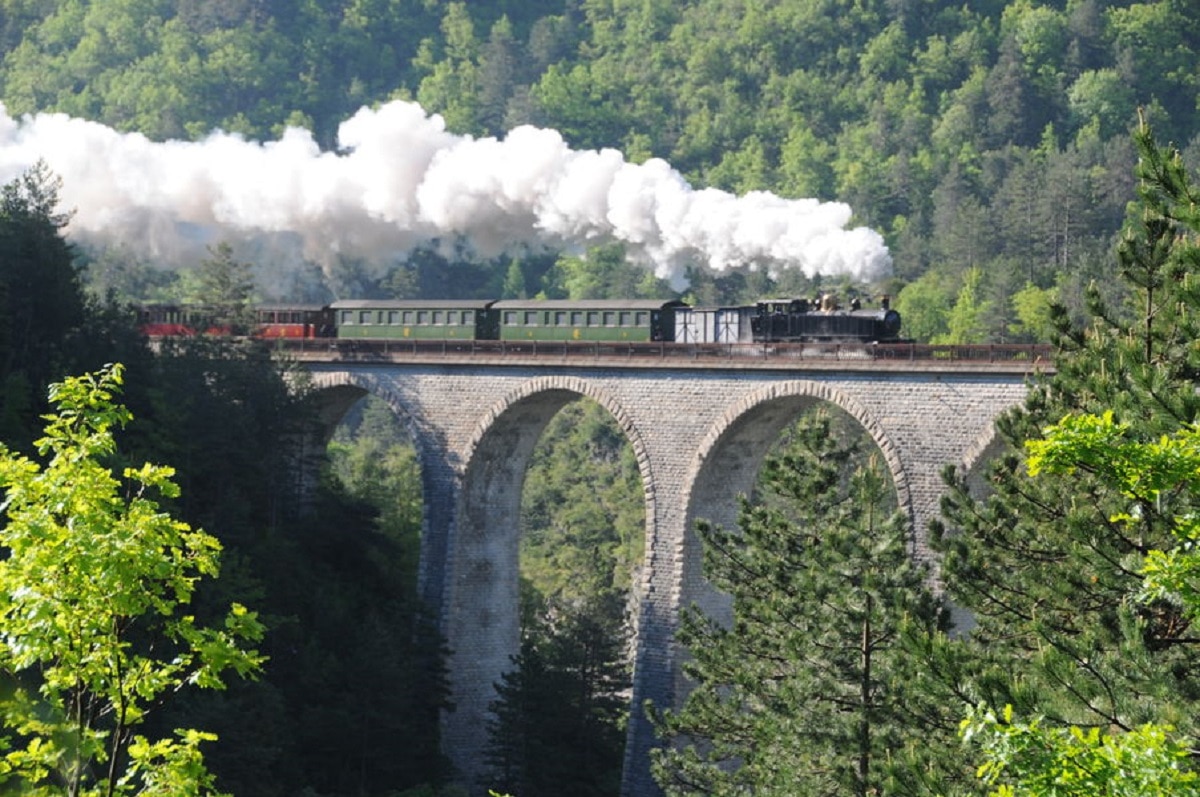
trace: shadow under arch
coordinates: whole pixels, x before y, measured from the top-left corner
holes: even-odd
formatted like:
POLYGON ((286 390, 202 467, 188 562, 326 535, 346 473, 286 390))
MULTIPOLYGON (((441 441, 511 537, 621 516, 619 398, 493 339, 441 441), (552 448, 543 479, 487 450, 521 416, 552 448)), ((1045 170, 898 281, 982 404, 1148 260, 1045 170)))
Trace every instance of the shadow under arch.
POLYGON ((351 372, 324 372, 313 375, 311 385, 317 404, 317 427, 312 435, 314 439, 305 447, 314 449, 313 462, 305 465, 314 490, 316 485, 316 470, 325 459, 325 451, 338 425, 354 405, 369 394, 384 401, 400 422, 413 446, 421 479, 422 497, 422 521, 417 590, 424 603, 430 607, 440 606, 442 584, 429 574, 438 571, 445 549, 444 535, 437 531, 450 524, 434 497, 442 492, 438 474, 447 469, 448 464, 441 461, 443 446, 431 440, 416 419, 416 414, 399 395, 368 375, 351 372))
POLYGON ((323 372, 312 375, 312 388, 317 397, 319 433, 324 435, 323 442, 328 443, 345 414, 360 400, 369 394, 380 398, 388 405, 404 427, 418 452, 418 461, 423 458, 422 446, 427 448, 413 413, 405 404, 401 397, 384 387, 367 375, 350 372, 323 372))
POLYGON ((531 455, 547 424, 566 405, 582 397, 593 400, 613 417, 635 454, 643 489, 647 530, 655 513, 650 462, 642 435, 618 401, 586 379, 574 376, 547 376, 529 380, 499 400, 480 420, 465 450, 453 530, 447 556, 445 602, 442 613, 442 629, 451 650, 449 671, 454 711, 447 714, 443 726, 443 747, 450 755, 461 777, 473 784, 485 771, 488 712, 495 695, 495 685, 510 667, 520 645, 518 594, 520 510, 524 481, 531 455))
POLYGON ((690 486, 686 514, 685 538, 680 550, 681 561, 676 572, 680 574, 679 609, 694 604, 716 618, 727 617, 729 610, 728 601, 709 586, 703 576, 701 545, 694 526, 701 519, 729 528, 737 526, 738 495, 750 495, 767 454, 786 426, 807 410, 824 403, 835 405, 859 423, 879 449, 893 482, 899 508, 912 523, 912 500, 907 475, 895 445, 876 418, 858 401, 835 388, 823 383, 804 380, 796 380, 768 385, 745 396, 729 408, 712 427, 701 443, 687 482, 690 486))
POLYGON ((990 464, 1005 452, 1013 450, 1006 440, 999 434, 993 422, 970 446, 957 466, 959 475, 965 478, 972 495, 978 498, 986 495, 990 490, 987 479, 990 464))

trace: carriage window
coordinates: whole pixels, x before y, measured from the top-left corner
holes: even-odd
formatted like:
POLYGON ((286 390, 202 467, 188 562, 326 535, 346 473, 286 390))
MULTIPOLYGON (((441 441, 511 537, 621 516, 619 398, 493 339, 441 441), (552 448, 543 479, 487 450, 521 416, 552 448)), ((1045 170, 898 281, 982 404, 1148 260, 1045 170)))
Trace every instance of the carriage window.
POLYGON ((359 323, 365 325, 370 324, 370 312, 365 310, 359 312, 359 323))
POLYGON ((417 323, 423 325, 428 324, 429 320, 429 311, 421 310, 417 312, 417 323))
POLYGON ((524 324, 528 326, 536 326, 538 323, 537 315, 538 316, 537 312, 533 311, 528 311, 525 314, 524 324))
POLYGON ((635 314, 636 322, 635 320, 636 325, 640 327, 648 325, 648 313, 644 311, 640 311, 635 314))
POLYGON ((515 311, 506 311, 504 314, 504 324, 507 326, 512 326, 518 324, 518 313, 515 311))
POLYGON ((601 313, 597 311, 589 311, 587 318, 587 324, 591 327, 599 326, 601 322, 601 313))
POLYGON ((563 326, 567 325, 567 313, 564 311, 557 311, 555 314, 555 324, 558 326, 563 326))
POLYGON ((571 326, 582 326, 584 322, 584 313, 581 311, 575 311, 571 313, 571 326))
POLYGON ((625 311, 621 311, 619 315, 620 319, 620 326, 630 326, 631 322, 632 313, 625 311))
POLYGON ((432 323, 439 325, 443 323, 443 311, 436 310, 432 312, 432 323))
POLYGON ((352 311, 346 310, 341 311, 341 316, 340 323, 345 324, 352 324, 353 315, 352 311))
POLYGON ((616 322, 616 313, 612 311, 605 311, 604 314, 604 326, 615 326, 616 322))
POLYGON ((409 310, 402 310, 401 313, 401 323, 404 325, 411 325, 413 322, 413 311, 409 310))
POLYGON ((467 310, 462 312, 462 325, 470 325, 474 323, 474 311, 467 310))
POLYGON ((388 323, 391 325, 396 325, 399 321, 399 311, 392 310, 388 312, 388 323))

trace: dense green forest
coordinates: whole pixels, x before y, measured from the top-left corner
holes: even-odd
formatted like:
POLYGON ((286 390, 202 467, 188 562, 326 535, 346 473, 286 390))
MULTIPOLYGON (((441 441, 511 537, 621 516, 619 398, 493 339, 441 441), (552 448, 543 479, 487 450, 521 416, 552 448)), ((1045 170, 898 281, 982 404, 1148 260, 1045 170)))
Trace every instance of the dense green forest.
MULTIPOLYGON (((849 202, 859 221, 883 233, 894 257, 894 279, 873 288, 896 295, 915 337, 945 341, 1038 339, 1049 335, 1045 306, 1055 296, 1082 315, 1084 286, 1095 280, 1115 291, 1106 260, 1132 190, 1132 130, 1140 107, 1159 135, 1191 155, 1200 147, 1195 69, 1200 13, 1188 0, 994 0, 964 4, 933 0, 636 0, 466 4, 428 0, 344 0, 324 3, 235 0, 5 1, 0 12, 0 95, 11 114, 58 110, 158 139, 200 137, 216 127, 267 141, 289 123, 310 128, 321 144, 332 148, 338 124, 360 107, 393 98, 414 98, 457 133, 500 136, 521 123, 556 128, 574 148, 617 147, 632 161, 663 157, 695 185, 849 202)), ((333 289, 396 295, 488 293, 578 295, 626 290, 638 280, 579 280, 569 257, 447 264, 441 256, 419 253, 368 279, 344 274, 333 289)), ((709 274, 696 266, 689 295, 703 301, 730 301, 774 290, 809 291, 805 277, 785 274, 780 285, 758 273, 709 274)), ((165 289, 129 264, 125 273, 102 283, 135 294, 165 289)))
MULTIPOLYGON (((549 0, 473 3, 424 0, 0 0, 0 98, 11 115, 57 110, 157 140, 202 138, 216 128, 267 141, 296 124, 332 151, 339 125, 363 105, 414 99, 461 135, 500 136, 524 123, 556 129, 577 149, 617 148, 634 163, 663 157, 695 186, 850 202, 857 222, 882 232, 893 257, 893 275, 864 288, 893 295, 911 337, 939 342, 1062 340, 1079 360, 1000 427, 1015 450, 1063 411, 1116 406, 1151 438, 1196 419, 1191 318, 1170 309, 1200 307, 1184 274, 1194 269, 1194 224, 1135 230, 1159 248, 1113 255, 1137 189, 1135 131, 1140 116, 1194 168, 1200 161, 1200 6, 1190 0, 549 0), (1080 325, 1098 316, 1105 322, 1085 336, 1080 325)), ((263 613, 269 662, 260 680, 177 701, 151 722, 196 724, 221 735, 209 755, 220 789, 243 795, 434 794, 449 778, 438 748, 437 717, 445 702, 440 645, 414 587, 421 511, 414 454, 384 407, 366 404, 349 417, 330 448, 330 467, 307 516, 296 516, 284 450, 309 408, 291 373, 252 345, 203 339, 151 356, 113 299, 249 300, 264 290, 250 282, 255 267, 219 245, 191 270, 74 248, 61 236, 71 209, 57 207, 54 175, 38 168, 0 193, 0 441, 29 452, 50 382, 117 360, 128 365, 128 401, 137 420, 121 437, 129 454, 176 466, 182 493, 173 510, 219 537, 227 550, 222 578, 199 595, 202 612, 239 600, 263 613)), ((1088 478, 1030 483, 1014 454, 992 477, 1001 495, 986 505, 956 480, 943 541, 949 594, 978 614, 982 646, 964 651, 931 634, 905 637, 903 672, 924 716, 885 715, 865 750, 911 733, 912 720, 939 742, 909 775, 863 766, 899 793, 977 793, 955 744, 956 707, 978 701, 1068 723, 1123 730, 1153 720, 1194 735, 1195 663, 1188 623, 1172 600, 1135 604, 1136 558, 1166 541, 1170 512, 1187 513, 1189 496, 1139 503, 1141 529, 1113 528, 1123 497, 1088 478)), ((555 419, 534 457, 523 501, 523 636, 519 667, 497 687, 493 785, 527 797, 564 792, 615 794, 621 759, 629 595, 641 554, 641 494, 627 444, 600 408, 580 402, 555 419)), ((587 251, 474 260, 423 249, 374 271, 346 261, 304 300, 332 295, 658 297, 672 291, 610 244, 587 251)), ((842 280, 740 270, 717 275, 695 263, 684 296, 708 303, 843 287, 842 280)), ((1188 193, 1149 208, 1167 220, 1186 216, 1188 193)), ((702 713, 686 729, 695 738, 711 732, 702 713)), ((863 784, 847 762, 838 782, 863 784)))

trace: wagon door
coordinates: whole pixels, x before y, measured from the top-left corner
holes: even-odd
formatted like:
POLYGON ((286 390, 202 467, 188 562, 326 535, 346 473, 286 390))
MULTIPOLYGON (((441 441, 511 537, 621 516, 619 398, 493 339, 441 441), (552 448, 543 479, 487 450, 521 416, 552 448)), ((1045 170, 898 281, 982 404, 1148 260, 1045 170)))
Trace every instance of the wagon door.
POLYGON ((737 308, 722 308, 715 311, 713 315, 714 330, 712 340, 721 343, 738 343, 741 339, 741 310, 737 308))
POLYGON ((699 323, 699 313, 691 308, 680 308, 675 311, 674 341, 681 343, 695 343, 701 341, 699 323))

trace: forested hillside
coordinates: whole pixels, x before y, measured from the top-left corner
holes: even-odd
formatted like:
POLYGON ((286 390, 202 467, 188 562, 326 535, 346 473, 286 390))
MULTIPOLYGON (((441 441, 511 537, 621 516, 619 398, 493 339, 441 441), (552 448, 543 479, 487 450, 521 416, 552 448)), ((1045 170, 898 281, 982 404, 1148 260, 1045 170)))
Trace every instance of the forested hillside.
MULTIPOLYGON (((1191 189, 1144 213, 1155 238, 1143 265, 1112 253, 1136 191, 1134 129, 1142 117, 1193 166, 1200 163, 1200 4, 1192 0, 628 0, 0 0, 0 98, 11 115, 58 111, 161 141, 202 139, 216 129, 267 142, 300 125, 328 152, 355 110, 394 99, 417 101, 458 135, 503 137, 522 124, 557 129, 575 149, 617 148, 632 163, 662 157, 697 187, 844 201, 888 242, 894 271, 865 290, 893 295, 910 337, 937 342, 1049 340, 1053 301, 1082 321, 1088 286, 1108 302, 1100 334, 1070 340, 1079 362, 1000 428, 1014 449, 1065 412, 1118 406, 1153 438, 1195 421, 1194 241, 1198 223, 1191 189), (1149 299, 1168 286, 1161 314, 1149 299)), ((332 465, 308 519, 296 518, 281 445, 309 409, 264 349, 201 338, 152 357, 118 307, 99 298, 205 299, 213 267, 248 275, 247 254, 214 245, 211 259, 183 272, 115 250, 97 254, 67 246, 53 175, 40 168, 0 190, 0 442, 30 451, 49 381, 107 362, 126 362, 135 423, 123 440, 132 452, 177 467, 183 496, 170 508, 222 538, 227 568, 199 611, 233 597, 263 612, 265 676, 212 700, 179 703, 150 721, 169 727, 181 716, 222 735, 211 759, 221 787, 244 795, 434 793, 449 780, 436 726, 446 698, 440 648, 414 590, 420 516, 415 457, 380 404, 358 410, 330 447, 332 465)), ((963 653, 930 632, 911 686, 936 703, 909 747, 944 759, 899 793, 935 793, 939 770, 969 794, 975 785, 953 732, 968 700, 1110 729, 1162 721, 1196 736, 1194 638, 1171 604, 1130 604, 1145 538, 1167 547, 1170 511, 1192 517, 1195 500, 1143 501, 1127 535, 1096 543, 1125 507, 1123 494, 1068 480, 1030 484, 1016 455, 994 472, 1000 498, 983 509, 958 481, 947 507, 946 584, 959 601, 978 613, 988 648, 963 653), (1023 595, 1015 604, 994 596, 1010 588, 1013 572, 1023 595), (1042 555, 1048 538, 1064 555, 1049 566, 1042 555), (1086 624, 1086 650, 1069 644, 1086 624)), ((619 775, 627 680, 628 593, 641 552, 642 498, 630 448, 603 409, 582 403, 559 414, 533 457, 522 507, 525 630, 519 670, 500 684, 495 722, 497 786, 528 797, 570 791, 612 795, 619 775)), ((297 262, 294 300, 357 296, 662 296, 673 291, 610 242, 587 251, 473 259, 427 248, 371 269, 347 259, 331 272, 297 262)), ((692 263, 685 297, 712 303, 847 287, 845 280, 746 269, 717 274, 692 263)), ((781 557, 778 574, 800 572, 781 557)))
MULTIPOLYGON (((883 232, 894 258, 894 280, 874 288, 896 294, 919 337, 943 340, 1024 340, 1046 335, 1044 303, 1056 295, 1078 310, 1082 285, 1107 277, 1105 259, 1130 194, 1133 157, 1129 134, 1141 106, 1160 138, 1197 150, 1199 8, 1188 0, 994 0, 964 4, 945 0, 675 0, 453 3, 430 0, 342 0, 322 3, 261 0, 76 0, 70 2, 4 1, 0 95, 11 113, 59 110, 157 139, 198 137, 217 127, 268 140, 289 123, 311 128, 323 145, 333 147, 337 125, 359 107, 394 98, 414 98, 459 133, 500 136, 521 123, 553 127, 577 148, 618 147, 631 161, 662 156, 696 185, 849 202, 861 222, 883 232)), ((357 289, 382 293, 462 292, 470 287, 558 295, 570 292, 550 259, 505 260, 452 268, 418 257, 357 289)), ((730 300, 772 289, 807 290, 800 277, 774 287, 759 275, 706 276, 697 263, 690 293, 699 300, 730 300)))

